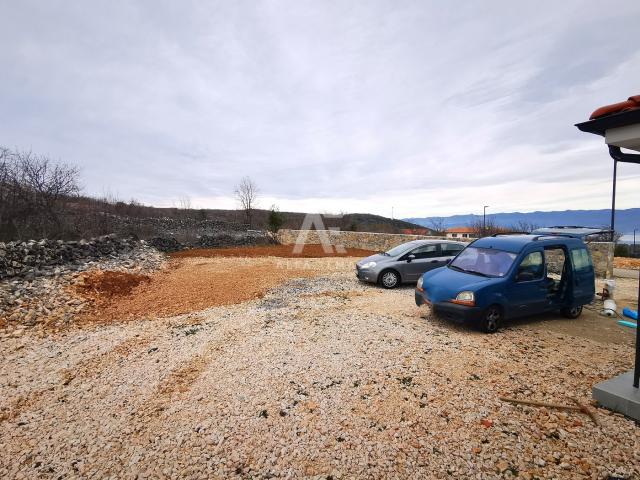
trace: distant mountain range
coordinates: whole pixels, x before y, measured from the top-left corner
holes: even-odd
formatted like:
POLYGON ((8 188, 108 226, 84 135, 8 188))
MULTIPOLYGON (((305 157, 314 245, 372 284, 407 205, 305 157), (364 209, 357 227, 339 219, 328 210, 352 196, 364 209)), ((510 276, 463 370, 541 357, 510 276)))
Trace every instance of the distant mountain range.
MULTIPOLYGON (((487 214, 487 217, 500 226, 511 227, 517 226, 519 222, 526 222, 541 227, 568 225, 603 227, 610 226, 610 209, 601 210, 581 210, 547 211, 500 213, 487 214)), ((633 234, 634 228, 639 230, 636 234, 640 236, 640 208, 616 210, 615 230, 626 235, 633 234)), ((426 217, 406 218, 402 220, 430 228, 432 219, 442 219, 447 228, 458 226, 467 226, 482 219, 482 215, 457 215, 446 217, 426 217)))

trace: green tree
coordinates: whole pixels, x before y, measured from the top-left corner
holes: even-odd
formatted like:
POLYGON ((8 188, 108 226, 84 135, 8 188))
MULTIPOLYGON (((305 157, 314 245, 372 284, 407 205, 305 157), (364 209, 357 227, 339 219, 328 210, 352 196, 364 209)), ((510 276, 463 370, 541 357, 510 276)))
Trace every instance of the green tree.
POLYGON ((268 230, 275 234, 281 228, 284 223, 285 219, 284 215, 281 213, 276 205, 272 205, 268 215, 267 224, 268 230))

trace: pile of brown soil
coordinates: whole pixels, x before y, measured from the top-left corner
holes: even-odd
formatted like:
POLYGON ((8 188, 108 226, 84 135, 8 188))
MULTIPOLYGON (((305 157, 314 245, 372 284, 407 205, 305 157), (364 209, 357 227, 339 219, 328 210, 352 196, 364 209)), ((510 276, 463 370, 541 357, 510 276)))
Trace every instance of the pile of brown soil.
POLYGON ((631 269, 640 269, 640 258, 614 257, 614 268, 631 269))
POLYGON ((292 258, 311 258, 334 257, 365 257, 377 253, 369 250, 351 248, 347 248, 345 253, 337 253, 333 247, 331 253, 326 253, 321 245, 304 245, 302 252, 298 254, 293 252, 295 245, 263 245, 261 246, 238 247, 222 248, 200 249, 187 250, 173 253, 170 255, 175 258, 214 257, 269 257, 292 258))
POLYGON ((102 271, 101 270, 84 273, 75 286, 78 293, 96 299, 101 299, 124 296, 130 294, 134 288, 143 283, 147 283, 151 280, 148 276, 124 272, 112 271, 102 271))
POLYGON ((82 285, 77 287, 80 293, 92 300, 92 306, 84 312, 82 321, 110 321, 171 316, 205 309, 210 307, 234 304, 262 297, 270 289, 292 278, 305 278, 345 269, 351 266, 351 259, 285 259, 265 257, 248 259, 238 258, 174 258, 167 269, 155 273, 149 277, 115 272, 96 272, 88 274, 82 285))

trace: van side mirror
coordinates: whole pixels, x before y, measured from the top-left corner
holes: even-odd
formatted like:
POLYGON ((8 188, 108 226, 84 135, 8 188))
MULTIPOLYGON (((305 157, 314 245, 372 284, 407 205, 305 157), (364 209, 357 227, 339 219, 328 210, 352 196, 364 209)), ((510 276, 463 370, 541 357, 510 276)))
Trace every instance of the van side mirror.
POLYGON ((417 257, 413 254, 411 254, 407 256, 407 263, 410 263, 417 257))

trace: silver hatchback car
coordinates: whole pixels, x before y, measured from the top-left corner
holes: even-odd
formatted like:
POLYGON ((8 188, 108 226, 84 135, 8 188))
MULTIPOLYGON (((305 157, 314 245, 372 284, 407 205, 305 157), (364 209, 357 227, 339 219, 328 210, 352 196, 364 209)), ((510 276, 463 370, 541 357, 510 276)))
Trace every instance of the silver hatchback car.
POLYGON ((362 281, 376 283, 388 289, 395 288, 403 283, 416 282, 422 274, 429 270, 443 266, 449 262, 461 251, 466 247, 467 243, 442 240, 417 240, 402 244, 387 251, 364 258, 356 263, 356 276, 362 281))

